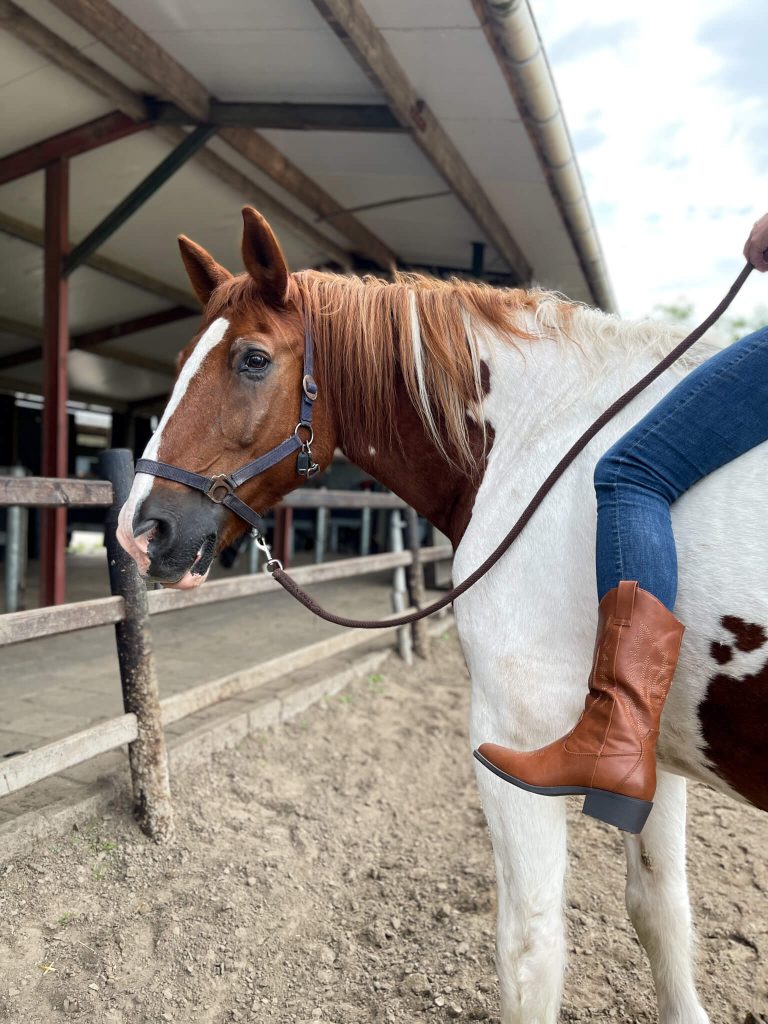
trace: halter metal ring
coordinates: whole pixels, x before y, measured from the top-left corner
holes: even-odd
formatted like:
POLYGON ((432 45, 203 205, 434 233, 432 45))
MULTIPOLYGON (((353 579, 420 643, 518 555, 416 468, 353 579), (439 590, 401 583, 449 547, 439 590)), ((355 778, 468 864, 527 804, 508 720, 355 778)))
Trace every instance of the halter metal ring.
POLYGON ((270 558, 265 564, 264 569, 266 573, 273 573, 278 569, 282 571, 283 570, 283 566, 280 560, 276 558, 270 558))
POLYGON ((210 485, 205 493, 214 503, 221 504, 225 499, 234 490, 228 477, 224 474, 220 474, 213 477, 210 485))
POLYGON ((313 429, 311 424, 305 421, 300 421, 295 428, 294 435, 298 441, 302 443, 302 445, 309 447, 313 443, 314 437, 313 429), (307 440, 303 441, 299 433, 302 428, 309 432, 309 436, 307 440))

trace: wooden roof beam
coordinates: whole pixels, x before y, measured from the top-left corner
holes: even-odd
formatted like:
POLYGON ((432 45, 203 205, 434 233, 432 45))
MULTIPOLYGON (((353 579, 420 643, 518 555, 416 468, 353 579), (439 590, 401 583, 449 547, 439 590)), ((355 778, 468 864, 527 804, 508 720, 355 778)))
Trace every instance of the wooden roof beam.
MULTIPOLYGON (((85 350, 92 351, 106 343, 120 338, 181 320, 194 318, 196 314, 184 306, 176 306, 155 313, 99 328, 75 334, 70 338, 70 350, 85 350)), ((19 351, 0 356, 0 372, 43 359, 43 347, 38 344, 19 351)), ((37 340, 42 337, 42 329, 35 325, 0 317, 0 330, 37 340)), ((174 373, 173 367, 169 364, 162 364, 164 372, 174 373)), ((113 352, 125 350, 111 350, 106 355, 111 358, 118 358, 113 352)))
MULTIPOLYGON (((209 117, 210 105, 214 99, 200 82, 142 29, 106 0, 52 0, 54 6, 97 39, 124 62, 153 81, 159 95, 172 101, 197 123, 209 117)), ((388 270, 397 264, 397 258, 389 247, 352 214, 346 213, 340 204, 262 135, 249 128, 222 128, 219 137, 301 203, 323 218, 333 215, 333 227, 352 243, 357 254, 388 270)))
MULTIPOLYGON (((85 265, 106 275, 167 300, 175 304, 187 307, 192 315, 200 310, 199 300, 183 290, 167 284, 131 267, 106 257, 94 254, 85 261, 85 265)), ((0 212, 0 232, 39 247, 44 246, 44 231, 40 228, 22 221, 0 212)))
MULTIPOLYGON (((119 363, 147 370, 173 378, 176 372, 174 365, 124 348, 113 348, 103 352, 93 351, 94 346, 70 344, 70 352, 74 349, 89 351, 100 358, 111 359, 119 363)), ((0 357, 0 373, 44 358, 43 346, 37 346, 33 349, 27 349, 0 357)), ((15 324, 18 331, 20 327, 27 336, 34 336, 42 338, 42 329, 30 324, 23 325, 15 324)), ((0 331, 5 324, 0 319, 0 331)), ((105 396, 104 402, 109 401, 105 396)))
POLYGON ((0 159, 0 185, 42 170, 57 159, 74 157, 147 128, 148 122, 138 122, 120 111, 113 112, 40 141, 6 156, 0 159))
POLYGON ((0 0, 0 27, 21 40, 33 49, 95 91, 110 97, 119 109, 136 121, 143 121, 148 116, 144 99, 69 44, 10 0, 0 0))
MULTIPOLYGON (((371 81, 384 93, 395 117, 412 131, 413 138, 465 207, 510 269, 517 283, 525 283, 530 279, 531 269, 523 253, 467 164, 433 112, 417 93, 383 36, 370 17, 359 0, 311 0, 317 9, 371 81)), ((65 0, 82 4, 86 0, 65 0)), ((61 8, 63 0, 53 0, 61 8)))

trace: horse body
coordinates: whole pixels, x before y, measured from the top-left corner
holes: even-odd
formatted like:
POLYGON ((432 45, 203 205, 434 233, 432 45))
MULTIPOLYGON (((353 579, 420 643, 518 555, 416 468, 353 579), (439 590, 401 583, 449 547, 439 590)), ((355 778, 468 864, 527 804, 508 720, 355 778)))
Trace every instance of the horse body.
MULTIPOLYGON (((659 323, 627 324, 543 292, 507 292, 415 279, 364 282, 323 274, 289 276, 276 240, 259 214, 246 209, 243 254, 249 275, 234 279, 197 245, 182 239, 182 254, 193 284, 206 309, 203 330, 182 355, 179 381, 149 455, 196 472, 229 473, 291 433, 302 376, 303 329, 308 317, 315 330, 320 393, 316 405, 317 460, 325 467, 338 443, 350 457, 426 515, 455 540, 454 580, 464 579, 498 544, 547 473, 594 418, 673 346, 679 334, 659 323)), ((679 665, 662 718, 659 783, 653 811, 641 836, 627 836, 627 908, 653 968, 662 1024, 705 1024, 693 983, 690 916, 685 873, 685 776, 698 779, 767 810, 768 668, 763 650, 768 622, 768 536, 758 516, 768 501, 768 447, 763 444, 699 482, 672 507, 681 570, 676 614, 687 626, 679 665)), ((567 471, 504 558, 454 605, 457 625, 472 680, 471 739, 533 750, 562 734, 577 720, 587 689, 596 626, 594 465, 599 455, 675 383, 684 369, 716 350, 706 338, 605 427, 567 471)), ((525 793, 476 765, 481 800, 491 829, 499 889, 497 947, 503 1024, 552 1024, 558 1017, 565 963, 564 886, 566 863, 565 801, 525 793)), ((243 526, 200 494, 139 474, 121 515, 119 538, 145 570, 169 585, 198 585, 205 577, 200 552, 229 541, 243 526)), ((285 461, 238 491, 254 509, 265 509, 298 484, 295 465, 285 461)))
MULTIPOLYGON (((685 876, 685 781, 666 772, 702 780, 741 800, 754 792, 754 777, 766 776, 764 735, 749 743, 750 718, 736 723, 743 732, 727 739, 750 747, 752 776, 732 774, 730 786, 714 762, 699 716, 718 666, 710 653, 713 642, 732 649, 738 673, 757 672, 766 658, 759 648, 735 651, 738 639, 722 625, 723 618, 754 625, 768 622, 768 589, 762 569, 768 557, 768 538, 760 527, 758 510, 768 496, 768 446, 762 445, 701 481, 672 507, 681 578, 676 613, 687 626, 677 672, 663 716, 659 750, 660 781, 651 818, 641 837, 627 837, 627 908, 652 962, 662 1023, 706 1021, 692 980, 691 927, 685 876)), ((457 626, 472 679, 471 743, 495 742, 521 749, 536 749, 568 731, 582 709, 593 651, 597 606, 594 569, 595 505, 592 476, 596 459, 679 379, 680 371, 669 371, 607 425, 566 473, 502 561, 454 604, 457 626)), ((490 367, 490 390, 483 411, 496 436, 467 529, 454 557, 455 581, 465 578, 502 538, 535 489, 571 443, 613 399, 648 370, 662 353, 638 342, 637 327, 582 350, 561 341, 540 338, 520 352, 486 334, 477 340, 490 367)), ((497 958, 506 1024, 557 1020, 565 957, 565 936, 562 907, 566 857, 564 800, 541 798, 504 783, 478 765, 477 780, 493 839, 499 889, 497 958)), ((590 334, 588 321, 606 322, 600 315, 584 310, 572 325, 575 338, 590 334)), ((755 698, 754 714, 768 719, 768 690, 755 698)), ((712 352, 706 340, 692 357, 698 362, 712 352)), ((653 327, 647 327, 645 341, 653 340, 653 327)))

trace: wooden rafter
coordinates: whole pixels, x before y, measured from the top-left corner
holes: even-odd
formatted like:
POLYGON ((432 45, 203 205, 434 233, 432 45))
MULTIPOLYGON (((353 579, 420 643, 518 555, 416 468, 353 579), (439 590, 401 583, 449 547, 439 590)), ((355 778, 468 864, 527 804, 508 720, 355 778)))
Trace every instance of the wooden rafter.
POLYGON ((0 158, 0 185, 41 170, 57 159, 74 157, 110 142, 116 141, 144 129, 149 122, 137 122, 119 110, 53 136, 4 157, 0 158))
MULTIPOLYGON (((191 314, 200 310, 200 303, 196 298, 182 290, 169 285, 126 265, 108 258, 96 254, 91 256, 85 261, 85 265, 106 275, 165 299, 177 305, 187 306, 191 314)), ((11 236, 39 247, 44 246, 44 230, 0 212, 0 232, 11 236)))
MULTIPOLYGON (((55 6, 98 40, 123 61, 153 81, 159 93, 176 104, 197 122, 207 118, 212 97, 201 83, 153 39, 106 0, 52 0, 55 6)), ((226 128, 219 133, 220 138, 304 205, 323 217, 334 214, 333 227, 351 241, 357 253, 386 270, 396 265, 396 257, 389 247, 354 216, 344 212, 343 207, 263 136, 250 129, 226 128)))
POLYGON ((119 109, 137 121, 143 121, 148 115, 144 99, 85 56, 76 48, 65 42, 51 30, 32 17, 10 0, 0 0, 0 27, 21 40, 33 49, 98 93, 109 96, 119 109))
MULTIPOLYGON (((69 346, 70 350, 94 351, 111 341, 173 322, 194 317, 195 313, 184 306, 176 306, 169 309, 72 335, 69 346)), ((171 364, 147 358, 123 349, 111 349, 102 354, 120 362, 173 375, 175 371, 171 364)), ((42 346, 38 344, 19 351, 0 356, 0 372, 41 360, 43 356, 42 346)), ((35 325, 0 317, 0 330, 25 337, 42 339, 42 329, 35 325)))
MULTIPOLYGON (((503 222, 480 184, 433 112, 416 91, 381 33, 365 10, 360 0, 312 0, 315 6, 366 74, 385 95, 395 116, 412 131, 413 138, 465 207, 510 268, 518 284, 529 280, 531 271, 522 251, 503 222)), ((59 7, 63 3, 82 2, 86 0, 54 0, 59 7)))

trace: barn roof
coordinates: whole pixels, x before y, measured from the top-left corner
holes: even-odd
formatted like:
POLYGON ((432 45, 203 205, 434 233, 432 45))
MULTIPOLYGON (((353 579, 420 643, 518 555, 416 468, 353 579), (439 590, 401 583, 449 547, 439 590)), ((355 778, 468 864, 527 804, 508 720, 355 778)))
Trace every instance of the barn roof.
POLYGON ((28 149, 60 133, 75 154, 70 161, 70 240, 75 246, 197 126, 213 121, 218 131, 70 275, 70 394, 122 408, 156 400, 169 388, 174 355, 194 331, 196 309, 174 240, 183 231, 236 271, 239 267, 240 205, 250 201, 272 222, 292 268, 326 265, 386 269, 391 265, 471 272, 502 284, 536 280, 579 300, 612 308, 612 294, 552 81, 527 5, 496 0, 222 0, 115 0, 0 0, 0 238, 0 389, 40 391, 45 161, 53 150, 28 149), (114 141, 87 150, 97 132, 112 132, 114 141), (26 160, 39 170, 8 180, 26 160), (94 122, 79 135, 71 130, 94 122))

